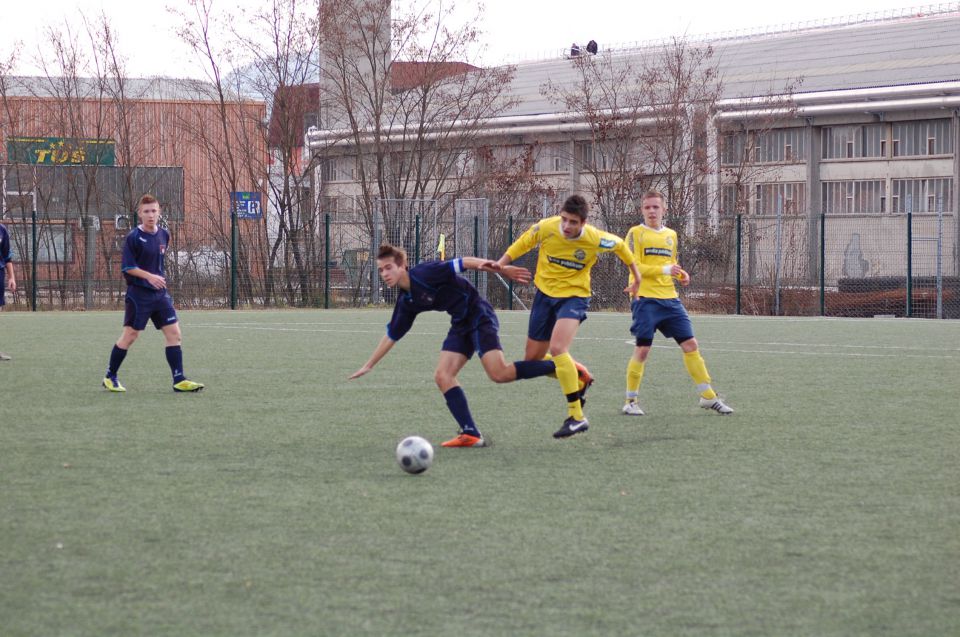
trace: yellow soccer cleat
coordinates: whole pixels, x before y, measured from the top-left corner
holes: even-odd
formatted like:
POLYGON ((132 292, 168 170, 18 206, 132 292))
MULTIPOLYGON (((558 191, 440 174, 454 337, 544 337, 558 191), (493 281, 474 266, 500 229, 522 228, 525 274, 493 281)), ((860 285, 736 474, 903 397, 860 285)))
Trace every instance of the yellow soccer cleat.
POLYGON ((126 392, 125 387, 120 384, 116 376, 105 376, 102 382, 103 387, 112 392, 118 392, 116 393, 126 392))
POLYGON ((185 379, 173 385, 174 392, 198 392, 204 388, 204 384, 185 379))

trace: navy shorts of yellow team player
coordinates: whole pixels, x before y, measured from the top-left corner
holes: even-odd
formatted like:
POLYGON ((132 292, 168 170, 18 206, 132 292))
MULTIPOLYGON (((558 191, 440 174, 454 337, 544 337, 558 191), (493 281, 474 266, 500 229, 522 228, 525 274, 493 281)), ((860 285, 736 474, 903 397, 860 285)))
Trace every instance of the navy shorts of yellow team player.
POLYGON ((129 326, 138 331, 144 330, 148 321, 152 321, 157 330, 161 329, 165 326, 178 322, 178 318, 174 308, 172 298, 166 290, 148 290, 130 285, 125 300, 124 326, 129 326))
POLYGON ((631 307, 633 319, 630 332, 635 336, 637 346, 649 346, 653 341, 655 331, 659 330, 665 337, 675 339, 678 344, 694 337, 692 326, 687 312, 681 301, 677 298, 665 299, 642 297, 632 300, 631 307))
POLYGON ((558 319, 575 319, 582 322, 586 320, 590 302, 590 297, 567 297, 561 298, 549 296, 537 289, 532 307, 528 327, 528 338, 538 341, 550 341, 555 324, 558 319))
POLYGON ((477 312, 469 319, 469 323, 459 323, 452 325, 441 347, 441 351, 448 351, 462 354, 470 359, 475 351, 480 358, 487 352, 493 350, 503 350, 498 336, 499 322, 491 306, 484 301, 482 305, 489 307, 489 312, 484 308, 477 312))

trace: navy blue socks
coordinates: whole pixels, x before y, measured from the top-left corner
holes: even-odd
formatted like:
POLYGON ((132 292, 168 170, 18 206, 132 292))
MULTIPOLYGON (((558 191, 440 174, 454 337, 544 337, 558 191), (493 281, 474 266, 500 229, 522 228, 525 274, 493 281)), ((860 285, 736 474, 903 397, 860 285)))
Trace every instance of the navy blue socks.
POLYGON ((114 345, 110 355, 108 366, 106 373, 107 377, 116 377, 119 369, 128 351, 120 348, 116 345, 114 345))
POLYGON ((455 386, 443 394, 449 410, 459 425, 462 432, 477 437, 482 437, 474 422, 471 414, 465 394, 460 386, 455 386))
POLYGON ((517 380, 534 378, 546 375, 555 372, 556 368, 555 364, 553 360, 532 360, 528 361, 516 361, 513 363, 516 369, 517 380))
POLYGON ((165 350, 166 358, 171 370, 174 384, 186 379, 183 372, 182 353, 181 346, 177 345, 178 346, 168 346, 165 350))

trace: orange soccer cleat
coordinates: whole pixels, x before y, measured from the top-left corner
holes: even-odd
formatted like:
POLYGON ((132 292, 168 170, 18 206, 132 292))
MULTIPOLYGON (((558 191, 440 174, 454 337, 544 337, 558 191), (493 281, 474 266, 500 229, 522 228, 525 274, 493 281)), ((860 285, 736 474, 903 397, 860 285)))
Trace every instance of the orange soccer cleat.
POLYGON ((441 443, 441 447, 482 447, 486 446, 486 443, 482 436, 479 437, 468 434, 462 433, 452 439, 441 443))

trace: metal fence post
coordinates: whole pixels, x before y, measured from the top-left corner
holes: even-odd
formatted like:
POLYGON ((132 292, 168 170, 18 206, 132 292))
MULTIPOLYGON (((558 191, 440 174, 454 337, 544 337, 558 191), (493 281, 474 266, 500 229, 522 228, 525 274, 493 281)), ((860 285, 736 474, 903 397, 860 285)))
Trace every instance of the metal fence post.
POLYGON ((906 284, 906 309, 905 314, 907 318, 912 316, 912 252, 912 212, 908 211, 906 216, 907 222, 907 261, 906 284))
POLYGON ((324 247, 323 252, 325 261, 324 272, 324 309, 329 309, 330 287, 330 224, 331 220, 330 213, 324 213, 324 247))
POLYGON ((936 319, 943 319, 943 274, 942 270, 943 250, 943 197, 938 195, 936 204, 937 206, 937 238, 936 243, 937 247, 936 264, 936 319))
POLYGON ((740 288, 742 284, 743 262, 743 213, 737 214, 737 306, 736 313, 740 315, 740 288))
POLYGON ((820 263, 819 267, 820 273, 820 288, 819 292, 820 300, 820 315, 825 317, 825 213, 820 213, 820 263))
POLYGON ((779 195, 778 196, 776 215, 776 229, 775 246, 774 269, 774 316, 781 316, 781 282, 782 260, 782 201, 779 195))
POLYGON ((233 310, 237 309, 237 232, 236 211, 235 206, 231 205, 230 213, 231 225, 231 295, 230 308, 233 310))
MULTIPOLYGON (((508 241, 507 246, 512 245, 513 241, 513 214, 508 215, 508 241)), ((508 309, 513 310, 513 281, 511 278, 508 282, 508 309)))
MULTIPOLYGON (((479 217, 474 214, 473 219, 474 230, 473 228, 473 255, 477 255, 479 252, 479 217)), ((479 285, 479 271, 475 270, 473 272, 474 286, 479 285)))
POLYGON ((31 255, 31 277, 32 281, 31 290, 31 307, 32 311, 36 312, 37 308, 38 286, 37 281, 38 247, 37 222, 37 212, 35 208, 32 210, 31 233, 32 250, 31 255))
POLYGON ((415 254, 414 261, 415 266, 420 263, 421 245, 421 217, 418 212, 415 216, 415 239, 414 237, 415 245, 414 250, 415 254))

